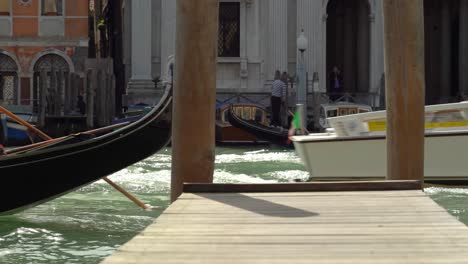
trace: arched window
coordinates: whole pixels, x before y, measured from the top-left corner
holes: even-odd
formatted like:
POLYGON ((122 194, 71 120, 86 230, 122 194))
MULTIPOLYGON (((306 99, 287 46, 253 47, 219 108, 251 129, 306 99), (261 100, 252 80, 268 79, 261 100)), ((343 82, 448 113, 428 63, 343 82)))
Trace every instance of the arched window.
POLYGON ((38 60, 37 61, 34 66, 34 72, 39 72, 43 69, 47 72, 49 72, 53 70, 51 69, 57 70, 55 71, 61 70, 65 72, 69 72, 70 68, 66 60, 60 56, 55 54, 47 54, 43 56, 38 60))
POLYGON ((39 83, 40 73, 42 70, 46 72, 47 76, 46 83, 45 82, 46 87, 49 91, 49 95, 55 93, 56 87, 64 87, 66 80, 64 77, 61 84, 56 83, 55 87, 51 87, 52 80, 57 81, 57 76, 61 71, 66 77, 70 71, 70 66, 66 60, 62 57, 56 54, 46 54, 38 59, 34 66, 33 95, 33 100, 34 112, 38 111, 38 99, 40 98, 39 89, 39 83))
POLYGON ((14 60, 10 57, 4 54, 0 54, 0 104, 11 105, 16 105, 18 102, 18 91, 17 87, 18 79, 18 69, 17 65, 14 60))

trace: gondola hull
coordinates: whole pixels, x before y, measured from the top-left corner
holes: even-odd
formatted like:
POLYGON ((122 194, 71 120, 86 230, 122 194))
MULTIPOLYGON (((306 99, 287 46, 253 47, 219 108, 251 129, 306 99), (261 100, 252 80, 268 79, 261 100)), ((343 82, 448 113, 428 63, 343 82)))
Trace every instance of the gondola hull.
POLYGON ((0 156, 0 171, 3 189, 0 193, 0 214, 10 214, 47 201, 89 184, 142 160, 157 152, 169 142, 171 135, 171 127, 172 97, 168 91, 161 101, 150 113, 136 122, 104 135, 76 143, 53 147, 28 153, 7 155, 0 156))
POLYGON ((293 147, 292 143, 288 141, 288 130, 284 128, 280 127, 275 127, 262 125, 257 122, 251 120, 247 120, 243 119, 238 116, 230 109, 228 113, 228 119, 231 124, 235 127, 242 129, 254 135, 258 138, 269 142, 273 144, 291 148, 293 147))

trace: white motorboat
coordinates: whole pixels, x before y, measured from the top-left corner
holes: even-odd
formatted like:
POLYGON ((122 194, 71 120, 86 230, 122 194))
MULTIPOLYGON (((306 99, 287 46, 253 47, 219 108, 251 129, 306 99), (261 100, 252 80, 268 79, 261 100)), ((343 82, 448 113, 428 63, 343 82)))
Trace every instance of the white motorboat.
MULTIPOLYGON (((329 118, 328 122, 332 128, 325 133, 316 133, 307 135, 291 137, 297 153, 310 173, 311 180, 359 180, 382 179, 386 174, 386 144, 385 131, 386 110, 366 113, 329 118)), ((458 103, 426 106, 425 139, 425 164, 424 173, 426 182, 446 184, 468 184, 468 163, 465 156, 468 151, 468 101, 458 103)))
POLYGON ((330 128, 329 121, 328 123, 329 118, 348 115, 354 114, 372 112, 372 107, 368 105, 362 104, 352 103, 354 102, 338 101, 340 102, 321 104, 320 107, 320 111, 319 124, 323 129, 330 128))

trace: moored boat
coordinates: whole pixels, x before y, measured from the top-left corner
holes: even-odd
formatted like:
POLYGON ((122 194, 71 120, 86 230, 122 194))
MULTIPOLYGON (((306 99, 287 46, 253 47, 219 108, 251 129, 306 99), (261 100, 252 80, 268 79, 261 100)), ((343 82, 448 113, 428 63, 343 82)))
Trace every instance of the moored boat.
POLYGON ((236 111, 234 107, 231 107, 228 112, 228 120, 233 126, 246 131, 254 135, 259 138, 280 146, 292 147, 292 143, 288 140, 288 129, 282 127, 272 126, 269 125, 265 122, 259 122, 255 120, 243 118, 241 114, 236 111))
MULTIPOLYGON (((387 159, 385 129, 385 111, 374 112, 331 118, 328 121, 334 130, 324 133, 317 133, 301 136, 291 136, 297 153, 309 172, 311 180, 358 180, 381 179, 385 177, 386 173, 387 159)), ((441 184, 468 184, 468 166, 465 160, 466 152, 468 148, 468 102, 460 103, 426 106, 425 157, 425 164, 424 173, 426 182, 441 184)))
POLYGON ((172 93, 169 88, 158 104, 152 111, 137 121, 106 134, 75 140, 80 135, 73 135, 59 142, 41 148, 12 153, 12 150, 0 156, 0 172, 3 188, 0 193, 0 214, 10 214, 53 199, 91 183, 122 169, 151 155, 163 148, 169 142, 171 134, 172 93))
MULTIPOLYGON (((34 135, 29 131, 27 127, 26 127, 14 120, 6 116, 3 118, 4 138, 5 136, 3 145, 8 146, 20 146, 29 144, 33 143, 34 135)), ((36 121, 34 115, 30 113, 15 113, 15 115, 30 124, 35 125, 36 121)))
POLYGON ((342 101, 338 101, 338 102, 322 104, 320 106, 320 110, 319 123, 322 129, 330 128, 330 124, 328 123, 328 119, 330 118, 355 114, 362 113, 372 112, 372 107, 368 105, 363 104, 359 104, 351 102, 342 101))
POLYGON ((267 113, 266 108, 258 104, 250 103, 237 103, 235 104, 222 104, 217 106, 216 111, 216 142, 220 144, 264 144, 269 143, 250 132, 235 126, 229 121, 229 112, 232 105, 233 111, 247 120, 265 125, 267 124, 267 113))

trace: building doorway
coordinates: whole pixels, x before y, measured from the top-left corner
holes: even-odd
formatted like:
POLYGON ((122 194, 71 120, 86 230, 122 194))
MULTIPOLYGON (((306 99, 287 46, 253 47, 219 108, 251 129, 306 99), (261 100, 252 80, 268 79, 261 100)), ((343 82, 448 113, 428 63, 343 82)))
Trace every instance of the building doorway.
POLYGON ((330 79, 334 67, 338 68, 342 74, 342 88, 339 94, 348 93, 352 95, 359 93, 368 93, 370 88, 370 7, 367 0, 329 0, 327 7, 326 43, 327 47, 326 59, 327 91, 329 94, 338 92, 333 89, 334 85, 330 79))
POLYGON ((39 100, 40 96, 40 89, 39 84, 41 71, 45 71, 47 77, 45 81, 45 85, 48 92, 47 99, 50 100, 56 96, 60 95, 64 96, 63 90, 67 81, 68 75, 69 77, 70 67, 68 63, 65 59, 60 56, 56 54, 46 54, 38 59, 34 66, 33 89, 33 111, 36 112, 38 111, 39 100), (58 83, 59 78, 56 78, 60 71, 63 73, 64 78, 61 79, 61 83, 58 83))
MULTIPOLYGON (((426 104, 438 104, 459 101, 462 93, 459 75, 460 60, 467 59, 461 57, 459 52, 462 39, 461 36, 467 36, 468 32, 464 32, 460 23, 460 6, 463 1, 433 0, 424 0, 425 41, 425 73, 426 95, 426 104)), ((467 24, 464 30, 468 30, 467 24)))

